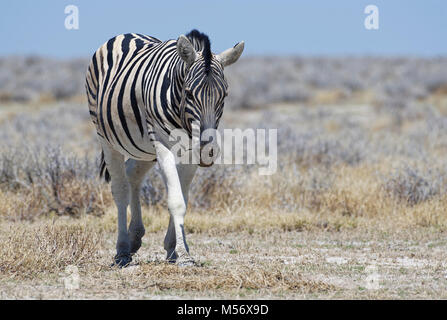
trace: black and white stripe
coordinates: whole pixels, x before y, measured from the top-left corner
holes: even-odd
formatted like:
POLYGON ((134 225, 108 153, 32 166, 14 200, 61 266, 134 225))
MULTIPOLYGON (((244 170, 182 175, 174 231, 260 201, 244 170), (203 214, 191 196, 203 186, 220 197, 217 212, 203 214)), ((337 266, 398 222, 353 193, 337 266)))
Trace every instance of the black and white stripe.
MULTIPOLYGON (((209 40, 207 36, 193 29, 187 36, 197 53, 197 57, 192 65, 188 66, 178 53, 176 40, 161 41, 149 36, 132 33, 117 36, 109 40, 94 53, 87 71, 86 88, 90 114, 98 135, 112 145, 114 149, 132 159, 153 161, 156 156, 152 141, 156 139, 155 131, 168 136, 173 129, 184 128, 191 137, 192 131, 191 123, 195 120, 199 122, 202 129, 211 127, 216 128, 222 113, 227 87, 223 72, 223 65, 211 52, 209 40)), ((101 173, 106 173, 104 162, 101 162, 101 173)))
POLYGON ((117 36, 111 39, 98 49, 93 56, 87 71, 86 88, 91 118, 96 128, 102 150, 100 170, 107 180, 111 179, 112 194, 118 210, 118 236, 114 264, 122 267, 128 265, 139 248, 145 232, 139 199, 141 184, 145 174, 154 164, 157 158, 167 190, 167 198, 170 220, 164 243, 168 260, 184 264, 192 263, 183 228, 186 211, 189 187, 198 165, 211 166, 218 152, 216 141, 216 130, 222 111, 227 88, 222 68, 237 61, 245 47, 243 42, 217 55, 212 54, 208 37, 194 29, 186 36, 181 35, 177 40, 161 41, 152 37, 132 33, 117 36), (187 154, 194 155, 199 150, 199 163, 177 163, 176 157, 168 138, 174 129, 184 130, 195 142, 187 154), (127 208, 130 204, 132 221, 127 227, 127 208), (203 131, 207 129, 212 129, 209 138, 203 131))

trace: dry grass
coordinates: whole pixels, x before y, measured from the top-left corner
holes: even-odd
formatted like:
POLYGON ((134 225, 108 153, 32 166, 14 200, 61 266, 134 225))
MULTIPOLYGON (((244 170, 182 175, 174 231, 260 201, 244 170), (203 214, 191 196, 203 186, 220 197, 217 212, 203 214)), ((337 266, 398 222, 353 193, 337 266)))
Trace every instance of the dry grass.
MULTIPOLYGON (((33 109, 11 108, 0 117, 0 138, 12 144, 0 146, 0 248, 0 298, 208 298, 447 298, 445 274, 447 215, 447 171, 444 162, 447 121, 437 105, 429 99, 397 109, 387 106, 325 105, 342 99, 339 92, 321 91, 314 105, 276 105, 259 112, 233 112, 225 115, 223 127, 253 127, 278 128, 278 172, 270 176, 258 176, 256 166, 215 166, 206 170, 200 169, 192 185, 189 210, 184 223, 191 251, 199 262, 198 266, 186 269, 164 263, 163 237, 168 223, 164 189, 157 166, 150 172, 142 190, 143 215, 146 232, 142 247, 130 268, 123 270, 110 268, 115 247, 117 218, 108 185, 98 180, 96 144, 85 107, 74 102, 33 109), (67 290, 63 281, 72 266, 77 266, 80 279, 80 290, 67 290), (368 289, 365 283, 370 265, 376 266, 381 277, 379 289, 368 289), (51 141, 58 148, 47 148, 45 141, 51 141), (59 121, 47 121, 50 115, 59 121), (27 141, 23 148, 17 141, 27 141)), ((357 97, 359 101, 370 102, 375 99, 366 93, 357 97)))
POLYGON ((2 243, 0 250, 0 272, 8 277, 16 279, 39 277, 62 271, 67 265, 75 265, 80 267, 97 260, 98 250, 101 246, 102 241, 102 235, 100 230, 94 230, 89 226, 79 224, 67 223, 47 223, 35 225, 22 225, 10 224, 2 225, 2 231, 0 234, 0 240, 2 243))
POLYGON ((202 292, 217 290, 222 291, 265 290, 271 293, 292 291, 300 293, 315 293, 321 291, 333 290, 334 286, 329 285, 321 281, 317 281, 306 279, 296 270, 289 270, 284 266, 265 266, 259 266, 255 265, 249 266, 240 266, 231 270, 215 267, 203 267, 183 268, 163 263, 150 263, 141 266, 140 270, 132 275, 139 276, 143 285, 153 286, 159 290, 180 290, 202 292))
MULTIPOLYGON (((85 216, 79 219, 51 220, 20 224, 14 223, 2 224, 0 241, 4 244, 0 249, 0 282, 4 282, 5 288, 12 283, 17 283, 19 287, 23 284, 43 281, 53 286, 59 287, 69 267, 75 266, 83 280, 83 289, 92 294, 91 290, 104 289, 103 293, 110 289, 119 290, 150 290, 154 292, 194 292, 203 294, 205 292, 219 292, 223 294, 239 293, 248 291, 257 292, 262 291, 271 294, 292 292, 303 294, 315 293, 330 290, 334 287, 323 282, 304 278, 296 269, 291 269, 284 265, 275 263, 253 263, 249 260, 229 268, 226 264, 211 264, 207 261, 199 263, 198 267, 184 268, 164 262, 158 257, 154 260, 144 261, 137 257, 138 265, 129 268, 130 272, 110 268, 110 256, 113 251, 114 226, 116 225, 115 215, 108 214, 104 217, 85 216)), ((159 238, 160 232, 154 234, 159 238)), ((2 295, 9 292, 3 290, 2 295)))
POLYGON ((446 247, 447 243, 435 229, 418 227, 411 230, 389 232, 355 229, 348 231, 334 231, 319 229, 297 232, 274 231, 232 232, 216 235, 208 233, 189 233, 190 248, 198 263, 197 267, 183 268, 163 262, 163 232, 147 233, 143 245, 131 266, 125 269, 110 268, 115 236, 115 232, 108 232, 100 222, 104 220, 112 220, 108 213, 104 218, 86 216, 75 221, 71 219, 53 224, 49 221, 18 226, 2 230, 2 239, 13 239, 16 244, 9 244, 1 250, 0 298, 116 298, 120 299, 163 298, 312 298, 447 298, 445 271, 446 247), (72 275, 74 265, 77 269, 79 288, 71 289, 65 286, 64 281, 72 275), (378 288, 368 288, 368 279, 373 265, 378 275, 378 288))

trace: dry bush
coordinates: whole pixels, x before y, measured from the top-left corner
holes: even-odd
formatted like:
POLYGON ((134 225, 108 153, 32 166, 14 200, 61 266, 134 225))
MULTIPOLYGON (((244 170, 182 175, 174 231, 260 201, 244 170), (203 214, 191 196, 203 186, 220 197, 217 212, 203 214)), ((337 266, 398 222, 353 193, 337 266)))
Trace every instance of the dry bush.
POLYGON ((98 252, 103 244, 103 239, 101 231, 92 228, 85 225, 67 224, 56 223, 56 224, 20 225, 10 225, 8 229, 3 229, 0 233, 0 237, 2 244, 0 248, 0 273, 8 275, 15 278, 29 278, 38 277, 46 273, 55 273, 64 270, 65 266, 72 265, 81 267, 98 259, 98 252))
MULTIPOLYGON (((429 174, 430 161, 426 160, 434 148, 443 147, 439 143, 445 136, 445 121, 432 117, 429 109, 425 114, 428 120, 423 131, 418 127, 408 127, 404 133, 389 128, 376 132, 351 122, 344 114, 338 115, 328 108, 321 111, 299 113, 305 124, 297 129, 284 125, 278 132, 278 170, 273 176, 259 176, 256 165, 242 165, 234 166, 216 165, 210 168, 198 170, 191 187, 189 206, 194 215, 188 216, 191 223, 187 226, 190 232, 216 232, 220 228, 224 231, 257 230, 273 228, 284 230, 296 230, 340 223, 348 227, 356 226, 356 222, 347 218, 404 215, 406 209, 395 199, 402 200, 408 204, 421 204, 435 197, 442 197, 445 193, 442 165, 429 174), (421 168, 416 175, 407 174, 419 167, 403 169, 399 167, 394 173, 388 171, 386 159, 390 158, 401 164, 401 158, 410 159, 421 168), (315 126, 315 121, 323 122, 328 119, 337 124, 338 129, 328 132, 325 126, 315 126), (205 220, 204 215, 219 214, 218 218, 205 220), (430 144, 423 144, 430 137, 430 144)), ((2 216, 10 220, 32 220, 39 216, 50 214, 78 216, 85 213, 100 214, 107 210, 114 210, 109 186, 98 179, 97 161, 91 157, 80 157, 56 147, 47 148, 36 145, 23 148, 5 148, 0 159, 0 198, 5 200, 0 204, 2 216)), ((166 193, 157 164, 148 174, 142 189, 143 207, 162 212, 163 218, 154 218, 152 230, 158 231, 166 227, 166 193)), ((277 114, 270 113, 270 126, 275 127, 277 114)), ((268 127, 263 119, 256 127, 268 127)), ((27 134, 26 127, 22 133, 27 134)))
POLYGON ((442 194, 447 182, 446 175, 444 171, 432 169, 429 165, 420 168, 407 165, 397 169, 388 176, 384 184, 384 188, 390 196, 409 205, 415 205, 428 200, 433 197, 442 194))
MULTIPOLYGON (((416 58, 356 57, 244 57, 236 64, 225 72, 232 92, 227 102, 229 108, 254 108, 276 102, 317 102, 326 103, 346 100, 365 90, 373 91, 377 97, 377 102, 392 107, 393 103, 388 103, 396 97, 406 101, 424 98, 430 94, 442 90, 447 82, 447 58, 416 58)), ((64 99, 85 94, 84 83, 88 59, 59 60, 33 56, 26 57, 10 57, 0 58, 0 99, 18 102, 38 101, 49 95, 57 99, 64 99)))
POLYGON ((84 91, 85 75, 85 70, 87 69, 88 59, 80 59, 64 60, 52 59, 35 56, 30 56, 26 57, 20 56, 10 57, 0 59, 0 93, 9 92, 10 95, 8 100, 18 102, 38 101, 41 97, 45 97, 49 94, 56 99, 61 99, 68 98, 84 91))
POLYGON ((24 219, 31 220, 39 216, 54 213, 58 215, 66 214, 75 216, 83 213, 102 214, 105 208, 110 205, 111 198, 106 186, 97 178, 97 163, 86 158, 80 159, 75 156, 63 154, 59 148, 46 147, 42 149, 27 150, 18 148, 4 151, 0 159, 0 195, 9 199, 0 206, 0 214, 9 219, 24 219))
MULTIPOLYGON (((231 94, 237 101, 240 88, 248 87, 245 99, 251 99, 250 85, 243 81, 253 82, 257 102, 246 101, 248 106, 290 99, 280 91, 289 80, 292 87, 297 83, 322 94, 327 103, 340 103, 354 91, 365 90, 383 94, 382 108, 378 97, 377 106, 319 105, 308 106, 291 104, 255 112, 240 111, 224 112, 225 125, 242 128, 278 128, 278 170, 273 176, 258 176, 258 165, 218 166, 198 170, 191 187, 189 206, 196 215, 214 213, 221 217, 206 224, 201 217, 190 229, 200 232, 207 228, 216 229, 224 218, 237 226, 232 229, 231 224, 223 224, 225 230, 257 229, 261 227, 258 222, 248 223, 259 215, 268 228, 274 227, 295 230, 319 223, 318 218, 312 219, 308 215, 322 216, 321 221, 332 221, 329 216, 342 220, 346 217, 371 217, 387 215, 405 215, 406 206, 418 206, 443 197, 446 193, 444 185, 445 169, 438 162, 436 170, 428 174, 427 168, 444 157, 447 135, 447 117, 440 115, 430 103, 423 101, 423 88, 437 93, 443 86, 444 76, 439 74, 446 63, 445 59, 387 59, 375 58, 343 59, 303 58, 291 59, 258 58, 242 61, 228 76, 237 80, 231 94), (249 71, 261 63, 266 65, 266 77, 256 77, 249 71), (394 173, 380 166, 384 163, 396 163, 398 168, 394 173), (401 163, 412 163, 408 169, 403 169, 401 163), (337 99, 331 101, 333 92, 338 92, 337 99), (358 73, 366 74, 365 78, 357 78, 358 73), (396 81, 402 76, 406 77, 405 82, 396 81), (275 224, 275 215, 280 217, 275 224)), ((85 105, 61 103, 57 107, 43 108, 37 112, 24 112, 1 123, 0 140, 10 142, 10 147, 1 147, 0 168, 0 213, 7 219, 21 220, 49 214, 77 216, 84 213, 100 214, 107 210, 114 210, 109 186, 99 181, 96 157, 98 148, 93 128, 85 105), (47 143, 53 147, 46 149, 47 143)), ((142 189, 142 202, 145 209, 166 212, 166 193, 157 164, 148 174, 142 189)))

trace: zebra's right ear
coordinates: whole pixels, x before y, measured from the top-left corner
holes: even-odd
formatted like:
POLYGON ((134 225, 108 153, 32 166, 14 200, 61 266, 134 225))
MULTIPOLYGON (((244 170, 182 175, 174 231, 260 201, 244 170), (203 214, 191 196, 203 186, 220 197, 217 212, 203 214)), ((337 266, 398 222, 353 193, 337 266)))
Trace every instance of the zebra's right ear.
POLYGON ((182 59, 187 65, 188 67, 191 66, 196 59, 196 52, 192 44, 186 36, 182 35, 178 38, 177 43, 177 50, 179 55, 182 59))

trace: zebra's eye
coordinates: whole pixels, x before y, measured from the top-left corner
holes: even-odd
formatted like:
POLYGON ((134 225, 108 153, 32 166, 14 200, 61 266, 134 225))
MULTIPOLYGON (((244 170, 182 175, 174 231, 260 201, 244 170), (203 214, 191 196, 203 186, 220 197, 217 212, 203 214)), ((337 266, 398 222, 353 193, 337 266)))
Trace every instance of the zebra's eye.
POLYGON ((194 97, 191 91, 190 90, 186 90, 186 96, 189 100, 193 100, 194 98, 194 97))

